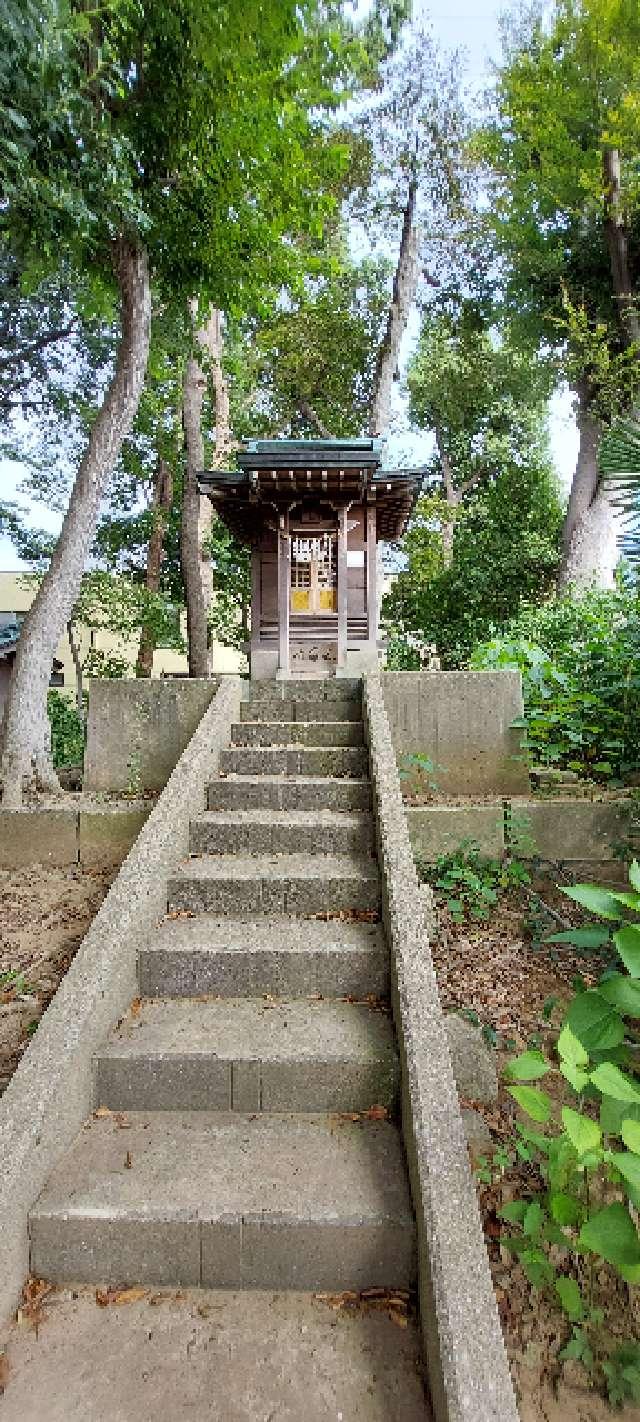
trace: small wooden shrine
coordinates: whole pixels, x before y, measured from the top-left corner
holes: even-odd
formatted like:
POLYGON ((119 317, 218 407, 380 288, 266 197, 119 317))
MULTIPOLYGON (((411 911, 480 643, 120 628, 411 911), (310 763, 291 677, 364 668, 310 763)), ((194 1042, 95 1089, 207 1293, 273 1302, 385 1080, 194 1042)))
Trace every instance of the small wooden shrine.
POLYGON ((418 495, 423 475, 421 470, 382 470, 382 443, 376 439, 251 441, 238 454, 238 470, 204 472, 199 479, 200 493, 207 495, 234 536, 252 548, 251 675, 255 680, 308 674, 348 676, 359 674, 377 662, 378 604, 378 541, 399 539, 418 495))

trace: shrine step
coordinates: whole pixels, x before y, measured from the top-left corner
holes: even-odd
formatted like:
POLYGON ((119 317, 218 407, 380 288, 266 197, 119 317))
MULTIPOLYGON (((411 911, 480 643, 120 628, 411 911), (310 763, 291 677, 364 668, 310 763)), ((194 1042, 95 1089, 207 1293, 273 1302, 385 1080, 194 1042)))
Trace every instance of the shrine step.
POLYGON ((350 813, 322 810, 314 806, 312 811, 243 809, 229 812, 210 811, 190 822, 189 848, 192 855, 246 854, 332 854, 365 853, 373 849, 373 817, 366 812, 350 813))
POLYGON ((342 747, 306 746, 299 748, 273 747, 241 747, 225 748, 220 753, 219 766, 221 774, 266 775, 294 775, 344 777, 366 777, 368 773, 368 754, 365 747, 342 747))
POLYGON ((256 1112, 365 1112, 374 1105, 392 1110, 396 1102, 399 1068, 391 1024, 384 1012, 369 1006, 344 1003, 227 998, 222 1001, 148 1000, 116 1028, 94 1059, 94 1104, 118 1111, 154 1111, 188 1110, 256 1112))
POLYGON ((242 721, 253 722, 274 722, 279 721, 313 723, 329 721, 360 721, 362 717, 361 697, 353 697, 316 700, 296 698, 283 700, 265 696, 257 700, 253 695, 250 701, 241 703, 240 713, 242 721))
POLYGON ((312 920, 280 917, 231 919, 202 914, 196 917, 168 918, 161 923, 147 945, 140 951, 138 968, 140 993, 145 997, 185 997, 212 994, 223 998, 266 995, 289 997, 385 997, 389 988, 389 957, 381 926, 368 923, 312 920))
POLYGON ((310 914, 332 912, 377 912, 380 904, 380 884, 377 864, 372 857, 351 855, 292 855, 217 856, 194 858, 168 880, 168 907, 170 911, 214 912, 230 914, 310 914))
POLYGON ((378 1286, 409 1289, 416 1275, 415 1230, 400 1137, 394 1125, 383 1121, 336 1122, 335 1117, 162 1112, 127 1116, 124 1131, 121 1118, 105 1117, 90 1120, 53 1173, 30 1215, 30 1271, 35 1277, 110 1285, 130 1284, 342 1291, 378 1286))
POLYGON ((363 729, 361 721, 349 721, 287 722, 283 721, 265 722, 242 722, 231 726, 231 741, 234 746, 288 746, 299 745, 317 747, 363 746, 363 729))
POLYGON ((232 779, 222 777, 210 783, 207 788, 207 803, 209 810, 271 809, 292 811, 301 810, 311 813, 323 810, 346 811, 366 810, 371 808, 371 787, 368 779, 333 779, 328 776, 301 776, 294 780, 286 780, 280 775, 237 775, 232 779))
POLYGON ((299 679, 252 681, 250 685, 250 694, 251 702, 261 702, 265 700, 283 700, 296 699, 316 702, 325 701, 329 702, 354 700, 361 704, 362 690, 362 682, 360 678, 343 678, 339 679, 318 677, 311 679, 299 679))

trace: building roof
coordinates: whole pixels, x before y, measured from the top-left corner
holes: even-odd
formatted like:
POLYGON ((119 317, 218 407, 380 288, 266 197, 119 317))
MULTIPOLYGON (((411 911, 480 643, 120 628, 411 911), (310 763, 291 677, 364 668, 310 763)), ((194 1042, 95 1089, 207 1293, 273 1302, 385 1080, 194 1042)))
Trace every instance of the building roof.
POLYGON ((342 502, 376 502, 378 538, 393 541, 401 536, 419 493, 424 473, 424 469, 386 470, 381 469, 382 443, 374 439, 356 440, 311 440, 251 441, 238 453, 239 469, 206 471, 198 475, 200 492, 209 496, 223 520, 241 542, 250 542, 261 532, 266 504, 273 511, 284 509, 304 496, 342 502))

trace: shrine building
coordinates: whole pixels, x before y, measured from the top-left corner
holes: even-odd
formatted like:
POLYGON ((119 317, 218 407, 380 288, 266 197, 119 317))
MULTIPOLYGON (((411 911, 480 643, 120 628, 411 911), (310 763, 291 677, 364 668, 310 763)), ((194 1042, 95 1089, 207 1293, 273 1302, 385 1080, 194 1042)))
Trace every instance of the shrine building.
POLYGON ((237 539, 252 549, 250 671, 253 679, 285 678, 304 674, 356 676, 376 665, 379 608, 377 543, 398 540, 404 530, 421 487, 424 470, 383 470, 381 441, 369 438, 349 440, 251 440, 238 454, 238 470, 203 472, 199 477, 200 493, 209 497, 222 520, 237 539))

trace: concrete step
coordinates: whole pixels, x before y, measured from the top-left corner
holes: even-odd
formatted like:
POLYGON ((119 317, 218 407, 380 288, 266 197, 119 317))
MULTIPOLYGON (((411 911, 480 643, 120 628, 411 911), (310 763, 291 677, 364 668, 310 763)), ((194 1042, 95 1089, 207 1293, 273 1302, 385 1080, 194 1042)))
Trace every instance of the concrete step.
POLYGON ((365 778, 368 774, 368 754, 365 747, 307 747, 301 748, 269 747, 248 747, 226 748, 220 752, 219 767, 221 774, 260 775, 296 775, 365 778))
POLYGON ((287 1001, 269 1002, 253 998, 228 998, 222 1001, 178 999, 149 1000, 120 1024, 94 1058, 94 1104, 120 1111, 140 1111, 359 1112, 379 1104, 392 1111, 396 1101, 399 1066, 391 1023, 384 1013, 365 1005, 331 1002, 287 1001))
POLYGON ((217 854, 253 854, 324 853, 342 854, 371 852, 373 845, 373 818, 368 812, 348 813, 314 808, 311 812, 303 810, 258 810, 210 811, 191 821, 189 847, 192 855, 217 854))
POLYGON ((245 1116, 198 1112, 131 1115, 126 1118, 92 1118, 53 1173, 30 1215, 31 1273, 41 1278, 105 1284, 203 1285, 207 1287, 332 1290, 373 1287, 409 1288, 415 1280, 415 1231, 400 1139, 395 1126, 386 1122, 353 1122, 325 1116, 245 1116))
POLYGON ((237 914, 285 914, 300 915, 341 911, 377 911, 380 903, 380 887, 377 863, 372 857, 351 855, 215 856, 189 860, 168 882, 168 910, 226 913, 234 918, 237 914))
POLYGON ((207 786, 207 809, 214 811, 256 809, 320 811, 327 810, 350 812, 371 809, 371 787, 368 779, 333 779, 327 776, 301 776, 294 780, 284 780, 281 775, 238 775, 231 779, 222 777, 207 786))
POLYGON ((257 703, 270 700, 307 700, 312 702, 327 701, 342 701, 355 700, 361 703, 362 693, 362 679, 356 678, 315 677, 278 681, 268 680, 250 683, 250 700, 257 703))
POLYGON ((245 721, 231 726, 231 743, 236 746, 288 746, 299 745, 317 747, 363 746, 363 729, 361 721, 291 722, 280 721, 268 722, 257 721, 253 722, 245 721))
POLYGON ((365 997, 369 994, 383 998, 389 991, 389 955, 381 926, 367 923, 294 919, 281 917, 222 919, 206 914, 194 918, 182 917, 164 920, 139 956, 138 971, 142 996, 189 997, 208 994, 224 997, 272 995, 278 997, 365 997))
POLYGON ((240 712, 242 721, 253 722, 257 721, 266 722, 275 721, 318 723, 329 721, 360 721, 362 717, 361 699, 352 697, 347 699, 317 700, 294 698, 283 700, 265 696, 241 704, 240 712))

